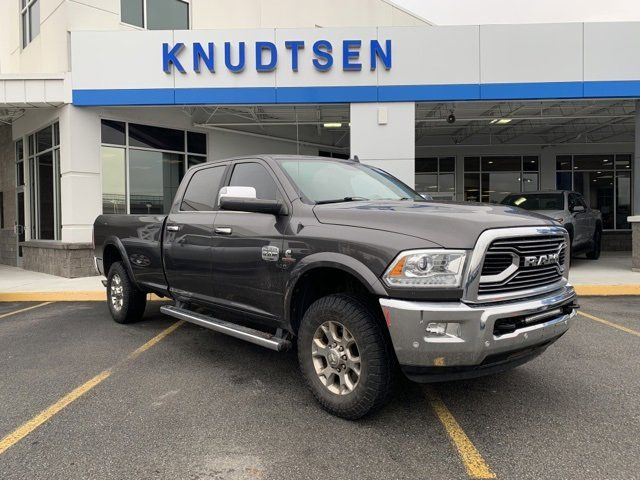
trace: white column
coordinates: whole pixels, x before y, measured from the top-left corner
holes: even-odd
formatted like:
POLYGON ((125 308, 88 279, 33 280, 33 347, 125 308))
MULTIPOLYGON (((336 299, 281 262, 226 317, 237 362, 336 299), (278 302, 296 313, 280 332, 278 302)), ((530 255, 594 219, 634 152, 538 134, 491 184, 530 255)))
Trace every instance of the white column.
POLYGON ((635 130, 635 144, 633 168, 632 193, 633 200, 632 211, 632 215, 640 215, 640 109, 640 101, 636 101, 635 130))
POLYGON ((92 109, 77 107, 66 105, 61 110, 59 119, 61 140, 60 148, 61 194, 61 205, 62 241, 73 243, 90 243, 92 239, 92 231, 94 219, 102 212, 101 192, 100 119, 97 113, 92 109))
POLYGON ((350 152, 352 157, 357 155, 360 162, 381 168, 413 187, 415 186, 415 103, 411 102, 401 103, 352 103, 350 111, 350 152))

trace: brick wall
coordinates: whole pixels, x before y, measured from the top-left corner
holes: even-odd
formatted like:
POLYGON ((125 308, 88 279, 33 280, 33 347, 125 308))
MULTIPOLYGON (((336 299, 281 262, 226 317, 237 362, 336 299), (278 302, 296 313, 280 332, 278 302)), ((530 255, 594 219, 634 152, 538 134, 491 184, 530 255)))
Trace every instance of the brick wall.
POLYGON ((85 244, 66 244, 59 242, 35 241, 28 241, 23 244, 23 269, 35 271, 68 278, 73 278, 91 276, 97 275, 93 263, 93 251, 91 245, 85 244))

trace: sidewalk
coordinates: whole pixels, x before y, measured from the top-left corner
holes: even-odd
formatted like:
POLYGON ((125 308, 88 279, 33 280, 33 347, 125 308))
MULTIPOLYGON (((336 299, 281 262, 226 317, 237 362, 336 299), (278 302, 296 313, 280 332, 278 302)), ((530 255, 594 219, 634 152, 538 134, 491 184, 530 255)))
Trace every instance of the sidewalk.
MULTIPOLYGON (((0 301, 54 301, 105 300, 105 289, 100 281, 104 278, 97 276, 69 279, 7 266, 0 264, 0 301)), ((580 295, 640 295, 640 273, 631 271, 631 258, 629 252, 604 252, 599 260, 573 259, 570 274, 570 280, 580 295)))

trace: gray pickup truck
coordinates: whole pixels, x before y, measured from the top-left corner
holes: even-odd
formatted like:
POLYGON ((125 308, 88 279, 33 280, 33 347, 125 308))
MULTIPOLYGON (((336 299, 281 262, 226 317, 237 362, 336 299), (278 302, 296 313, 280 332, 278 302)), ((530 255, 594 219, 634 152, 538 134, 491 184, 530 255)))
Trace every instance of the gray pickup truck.
POLYGON ((115 321, 128 324, 142 317, 148 292, 172 299, 174 304, 162 306, 161 312, 280 352, 296 343, 301 372, 318 402, 331 413, 354 420, 383 405, 398 366, 411 381, 426 382, 468 378, 502 371, 523 364, 541 353, 567 331, 576 313, 575 292, 568 282, 568 232, 551 219, 508 206, 430 202, 384 171, 349 160, 293 156, 254 156, 210 162, 189 169, 182 181, 168 215, 102 215, 94 221, 95 265, 106 278, 108 306, 115 321))
POLYGON ((596 260, 600 257, 602 245, 602 215, 600 211, 589 207, 580 192, 560 191, 540 191, 511 194, 503 199, 502 204, 520 208, 546 216, 556 221, 564 227, 569 232, 571 251, 572 255, 580 253, 586 253, 587 258, 596 260))

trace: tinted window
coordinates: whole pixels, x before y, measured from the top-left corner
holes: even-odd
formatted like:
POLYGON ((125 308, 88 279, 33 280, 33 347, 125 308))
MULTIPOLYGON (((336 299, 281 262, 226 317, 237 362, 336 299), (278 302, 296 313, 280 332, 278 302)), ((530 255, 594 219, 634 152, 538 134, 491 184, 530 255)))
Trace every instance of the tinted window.
POLYGON ((275 182, 264 166, 257 163, 244 163, 235 165, 230 182, 230 186, 244 186, 255 187, 257 198, 261 199, 276 200, 277 190, 275 182))
POLYGON ((186 2, 179 0, 147 0, 147 29, 166 30, 189 29, 189 7, 186 2))
POLYGON ((187 132, 187 151, 190 153, 201 154, 206 155, 206 134, 193 132, 187 132))
POLYGON ((184 211, 209 211, 214 210, 215 202, 225 170, 226 166, 218 166, 197 171, 190 180, 183 198, 180 209, 184 211))
POLYGON ((129 136, 130 146, 182 152, 185 150, 185 138, 184 131, 152 126, 135 124, 129 124, 129 136))
POLYGON ((125 145, 125 123, 121 122, 106 120, 102 120, 101 125, 101 140, 103 144, 125 145))
POLYGON ((126 23, 140 27, 144 27, 143 20, 143 0, 121 0, 121 21, 126 23))

